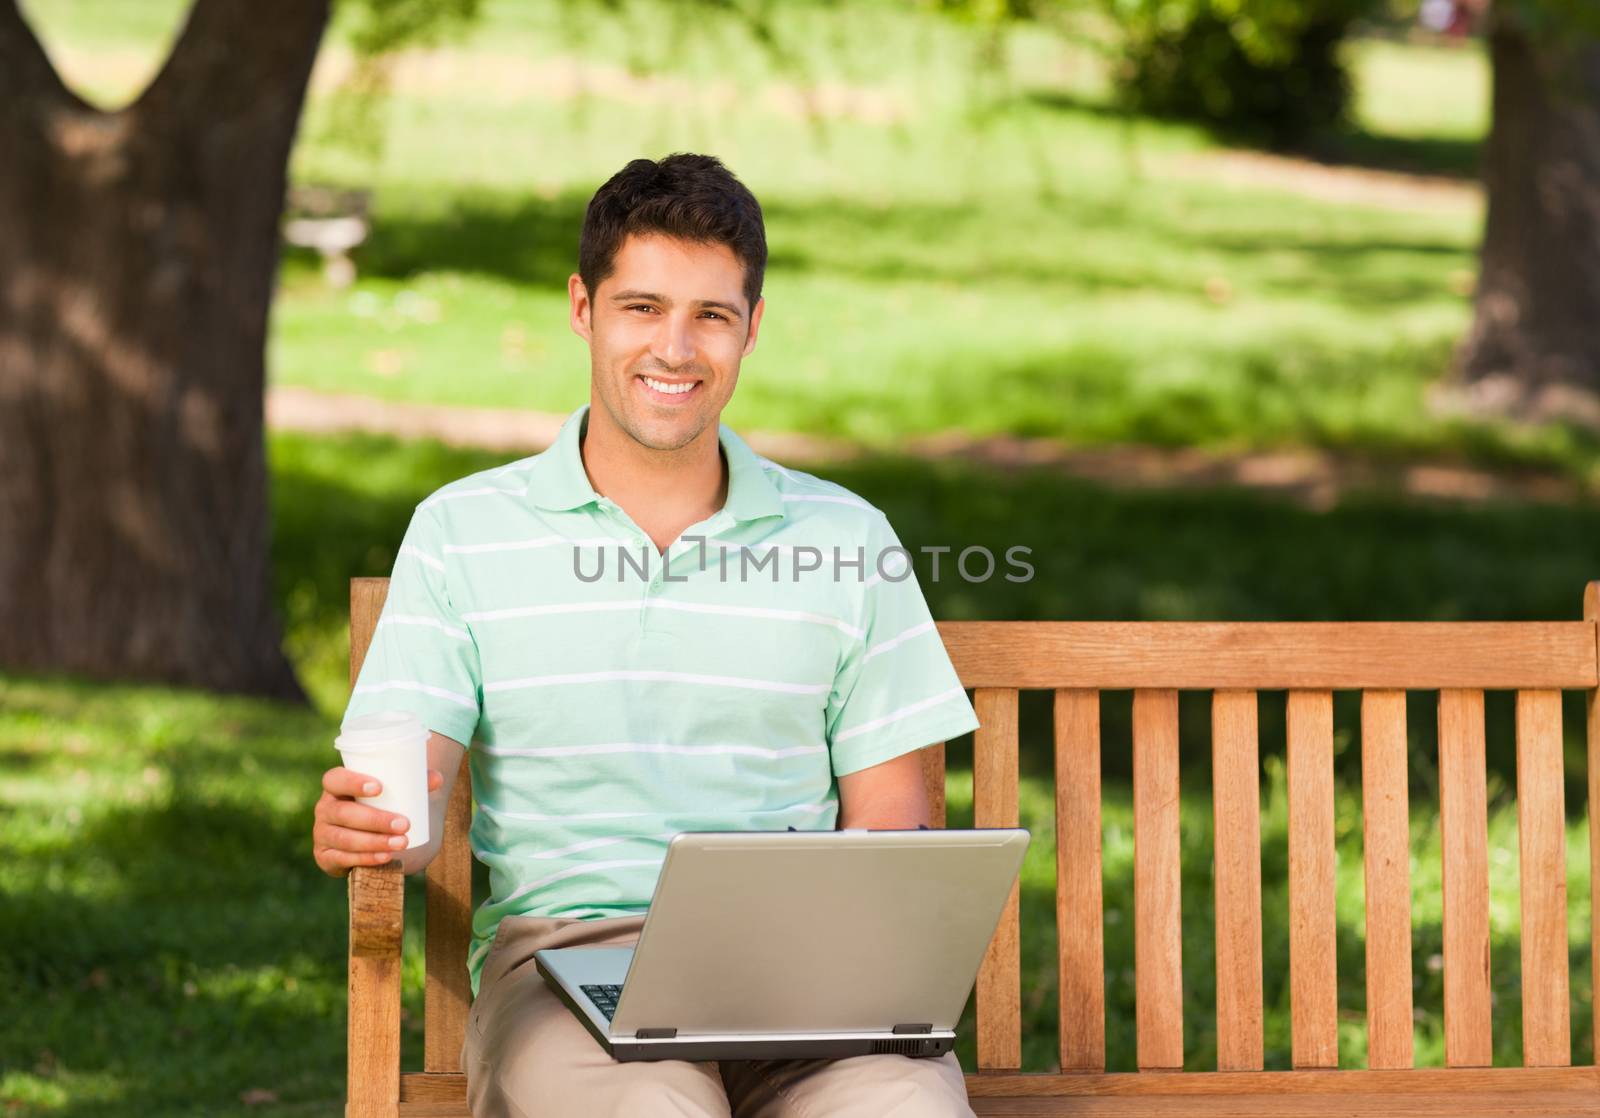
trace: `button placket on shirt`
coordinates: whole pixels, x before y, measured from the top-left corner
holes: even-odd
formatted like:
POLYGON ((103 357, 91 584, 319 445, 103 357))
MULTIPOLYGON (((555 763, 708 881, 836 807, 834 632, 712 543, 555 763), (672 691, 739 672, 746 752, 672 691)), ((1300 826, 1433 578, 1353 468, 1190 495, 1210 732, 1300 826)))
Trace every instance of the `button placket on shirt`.
POLYGON ((705 548, 705 568, 710 569, 716 549, 709 539, 733 523, 726 510, 719 510, 709 518, 687 528, 669 547, 656 568, 643 596, 641 610, 641 632, 647 632, 659 627, 659 622, 652 626, 648 619, 652 613, 659 613, 648 608, 650 599, 671 593, 676 586, 686 585, 701 572, 701 547, 705 548), (707 541, 702 545, 699 539, 684 541, 685 536, 702 537, 707 541), (670 584, 666 579, 670 564, 672 579, 670 584))
POLYGON ((651 577, 644 586, 640 597, 639 620, 639 631, 642 636, 649 632, 651 611, 649 607, 650 600, 660 593, 663 583, 663 576, 669 561, 670 546, 666 553, 656 553, 652 542, 646 537, 641 537, 644 544, 649 548, 651 577))
MULTIPOLYGON (((649 600, 654 588, 660 583, 661 564, 652 542, 618 504, 602 496, 598 503, 600 508, 625 529, 630 539, 625 546, 636 550, 643 549, 652 576, 640 590, 637 613, 638 631, 642 635, 646 628, 649 600)), ((624 564, 620 553, 617 558, 617 577, 627 584, 631 583, 635 568, 624 564)))

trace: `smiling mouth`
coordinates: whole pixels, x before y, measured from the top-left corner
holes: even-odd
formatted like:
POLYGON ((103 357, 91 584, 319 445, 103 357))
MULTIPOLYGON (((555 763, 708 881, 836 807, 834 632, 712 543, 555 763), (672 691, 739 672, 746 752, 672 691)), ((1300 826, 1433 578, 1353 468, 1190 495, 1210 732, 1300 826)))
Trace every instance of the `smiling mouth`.
POLYGON ((642 374, 637 374, 637 379, 644 387, 648 395, 659 402, 674 403, 693 395, 703 382, 696 379, 665 379, 642 374))

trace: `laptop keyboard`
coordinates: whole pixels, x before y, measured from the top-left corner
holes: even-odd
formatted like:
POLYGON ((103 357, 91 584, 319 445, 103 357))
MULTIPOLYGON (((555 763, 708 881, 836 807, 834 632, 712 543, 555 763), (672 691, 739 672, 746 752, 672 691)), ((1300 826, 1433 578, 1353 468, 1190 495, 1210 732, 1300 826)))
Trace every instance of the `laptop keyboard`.
POLYGON ((601 984, 586 984, 579 987, 587 995, 600 1010, 608 1021, 613 1018, 617 1002, 621 989, 621 985, 601 984))

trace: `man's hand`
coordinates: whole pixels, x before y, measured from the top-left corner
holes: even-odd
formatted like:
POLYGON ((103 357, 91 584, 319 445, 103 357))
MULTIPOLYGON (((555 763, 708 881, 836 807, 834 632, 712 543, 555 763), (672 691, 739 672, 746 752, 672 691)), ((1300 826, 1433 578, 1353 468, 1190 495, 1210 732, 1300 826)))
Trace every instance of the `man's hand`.
MULTIPOLYGON (((398 856, 406 847, 410 821, 403 816, 356 801, 355 797, 375 795, 382 789, 376 778, 338 766, 324 772, 322 794, 315 807, 312 837, 315 862, 324 872, 335 877, 345 877, 352 867, 383 864, 398 856)), ((430 794, 442 788, 445 780, 441 771, 429 768, 427 777, 430 794)))

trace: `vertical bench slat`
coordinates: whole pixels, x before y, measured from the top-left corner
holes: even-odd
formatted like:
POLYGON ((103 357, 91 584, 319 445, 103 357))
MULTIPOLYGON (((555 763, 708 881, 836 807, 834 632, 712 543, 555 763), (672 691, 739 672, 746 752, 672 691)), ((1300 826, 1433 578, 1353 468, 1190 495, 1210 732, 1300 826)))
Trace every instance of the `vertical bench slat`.
POLYGON ((350 646, 349 669, 350 687, 354 688, 371 643, 387 597, 388 578, 353 578, 350 585, 350 646))
POLYGON ((1444 689, 1439 694, 1438 729, 1443 917, 1445 1060, 1449 1067, 1487 1067, 1493 1064, 1490 986, 1490 931, 1489 927, 1484 699, 1482 690, 1444 689))
POLYGON ((1564 1066, 1570 1063, 1570 1041, 1561 692, 1557 690, 1524 690, 1517 692, 1516 711, 1517 755, 1517 790, 1521 880, 1521 949, 1524 1064, 1528 1066, 1564 1066))
MULTIPOLYGON (((1587 749, 1586 755, 1591 884, 1591 1005, 1592 1024, 1591 1036, 1595 1038, 1596 1064, 1600 1064, 1600 950, 1595 950, 1595 936, 1600 933, 1600 687, 1589 689, 1586 694, 1586 727, 1587 749)), ((1585 620, 1596 623, 1597 662, 1600 662, 1600 581, 1589 582, 1585 588, 1583 614, 1585 620)))
POLYGON ((1177 689, 1135 689, 1133 701, 1133 756, 1134 784, 1136 1028, 1137 1063, 1140 1070, 1182 1070, 1183 1059, 1179 766, 1179 706, 1177 689))
POLYGON ((1216 1001, 1219 1071, 1262 1070, 1263 1058, 1261 866, 1257 694, 1254 690, 1220 690, 1214 693, 1212 707, 1216 954, 1216 1001))
MULTIPOLYGON (((349 1005, 347 1024, 347 1112, 348 1118, 393 1118, 399 1111, 403 916, 404 879, 396 862, 382 867, 357 867, 347 877, 350 916, 348 975, 349 1005)), ((387 597, 388 579, 359 577, 350 584, 350 685, 354 688, 387 597)))
POLYGON ((459 1072, 460 1059, 471 998, 469 975, 464 963, 471 946, 472 858, 469 836, 471 813, 471 777, 467 758, 463 756, 446 808, 444 837, 441 847, 426 870, 425 981, 424 1011, 425 1025, 424 1070, 430 1072, 459 1072))
MULTIPOLYGON (((977 1063, 980 1070, 1021 1069, 1019 881, 1014 883, 997 929, 985 953, 976 983, 977 1037, 977 1063)), ((1018 691, 1013 688, 977 688, 974 693, 975 711, 980 723, 974 738, 974 826, 979 827, 1015 827, 1019 816, 1018 769, 1018 691)))
POLYGON ((1333 711, 1331 691, 1290 691, 1287 702, 1287 738, 1289 799, 1289 871, 1292 1043, 1292 1063, 1297 1070, 1338 1067, 1335 807, 1333 769, 1333 711))
POLYGON ((1405 691, 1398 690, 1366 690, 1362 695, 1363 823, 1365 864, 1368 1066, 1374 1069, 1410 1068, 1413 1063, 1413 1017, 1409 864, 1408 771, 1405 691))
POLYGON ((1057 689, 1054 698, 1057 850, 1057 910, 1060 1067, 1064 1071, 1105 1071, 1104 952, 1103 933, 1100 718, 1098 691, 1090 689, 1057 689))
POLYGON ((947 819, 946 804, 946 790, 945 743, 937 742, 921 750, 924 778, 930 810, 930 828, 945 829, 947 819))

